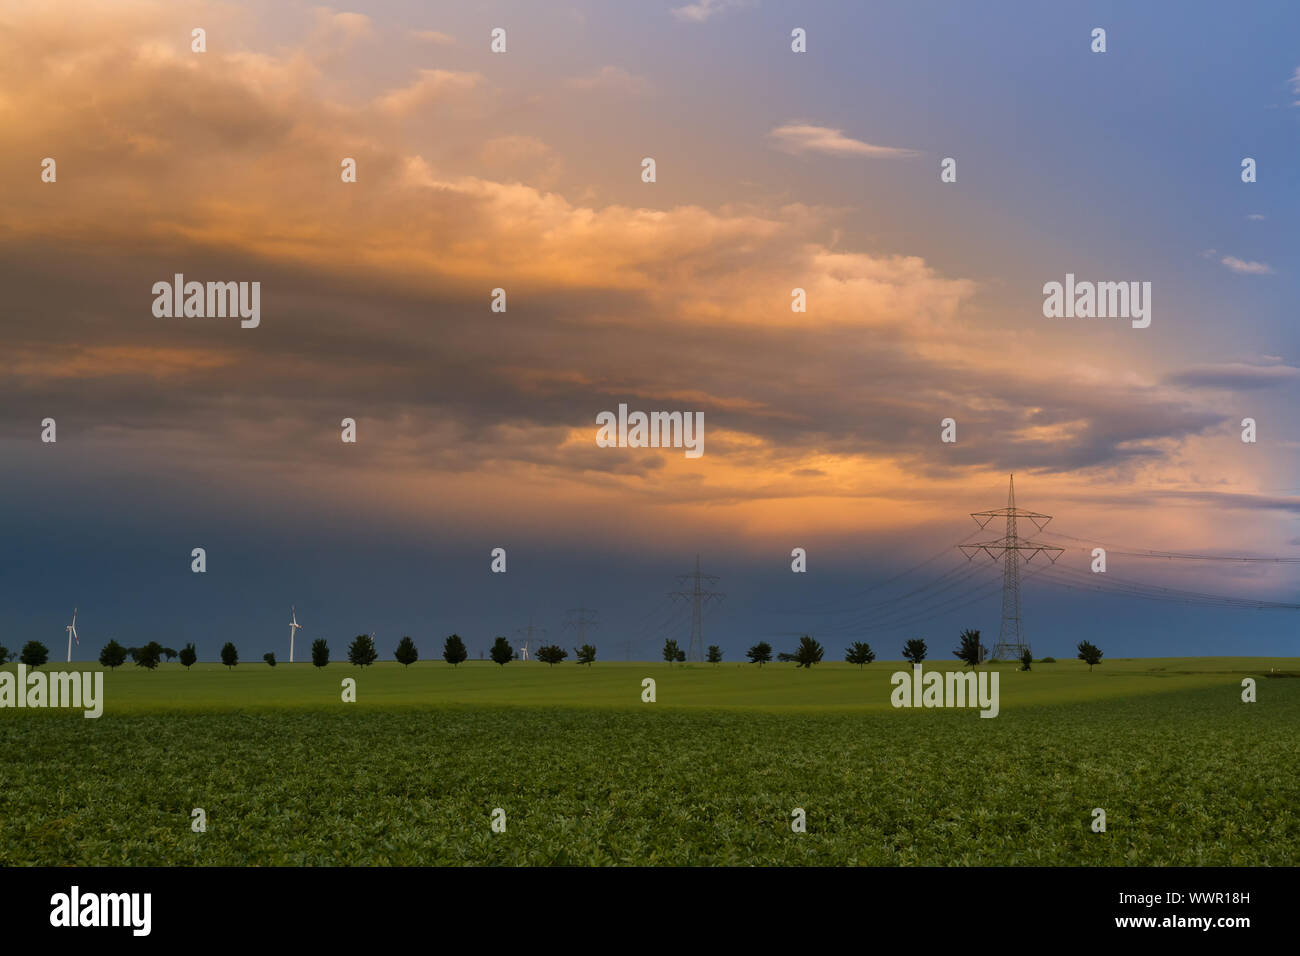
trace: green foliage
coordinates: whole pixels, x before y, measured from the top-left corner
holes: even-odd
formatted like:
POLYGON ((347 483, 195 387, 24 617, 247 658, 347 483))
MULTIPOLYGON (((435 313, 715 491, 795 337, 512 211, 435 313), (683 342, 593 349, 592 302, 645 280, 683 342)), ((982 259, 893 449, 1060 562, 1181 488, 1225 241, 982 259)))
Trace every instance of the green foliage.
POLYGON ((1048 656, 1050 657, 1045 657, 1040 660, 1040 663, 1056 663, 1056 658, 1048 656))
POLYGON ((160 649, 163 656, 168 662, 177 657, 177 650, 165 646, 160 649))
POLYGON ((150 670, 156 669, 160 663, 163 652, 162 646, 156 641, 151 641, 142 648, 138 648, 135 663, 140 666, 150 670))
POLYGON ((272 667, 276 666, 276 659, 273 652, 264 653, 263 659, 268 665, 272 667))
POLYGON ((672 639, 668 639, 665 643, 663 651, 663 656, 664 660, 670 663, 679 660, 682 653, 676 640, 672 639))
POLYGON ((48 659, 48 648, 39 641, 29 641, 23 646, 19 661, 29 667, 34 668, 44 665, 48 659))
POLYGON ((718 664, 723 660, 723 655, 719 645, 711 645, 707 648, 706 659, 709 663, 718 664))
POLYGON ((418 650, 410 636, 403 636, 394 652, 394 656, 397 661, 405 666, 408 666, 418 660, 419 656, 418 650))
POLYGON ((1087 641, 1081 641, 1077 646, 1078 653, 1077 657, 1089 665, 1090 672, 1096 664, 1100 663, 1103 653, 1099 648, 1087 641))
POLYGON ((568 652, 558 645, 545 645, 538 649, 537 654, 537 659, 552 666, 556 663, 562 662, 568 656, 568 652))
POLYGON ((585 644, 580 648, 575 649, 575 662, 580 665, 585 664, 589 666, 593 663, 596 657, 596 649, 594 645, 589 644, 585 644))
POLYGON ((238 653, 235 646, 232 642, 228 642, 222 647, 220 655, 222 663, 230 669, 237 665, 238 661, 238 653))
POLYGON ((687 658, 685 650, 678 649, 676 660, 679 662, 685 662, 687 658))
POLYGON ((122 665, 126 659, 126 650, 116 639, 111 639, 102 649, 99 655, 99 662, 102 666, 112 669, 122 665))
POLYGON ((179 660, 182 665, 188 669, 197 661, 197 653, 193 642, 187 644, 179 653, 179 660))
MULTIPOLYGON (((704 668, 700 698, 743 702, 721 709, 640 704, 635 688, 642 669, 611 664, 582 681, 581 697, 533 667, 452 675, 443 668, 376 665, 366 686, 410 687, 414 704, 340 708, 336 680, 302 669, 251 669, 237 679, 209 663, 189 673, 130 670, 114 675, 110 721, 1 709, 0 866, 342 866, 736 866, 875 866, 1294 867, 1300 860, 1300 779, 1295 772, 1295 740, 1300 737, 1300 680, 1273 681, 1266 712, 1240 703, 1235 672, 1199 677, 1180 663, 1157 675, 1126 670, 1122 694, 1088 675, 1079 661, 1065 661, 1026 685, 1050 684, 1034 707, 1014 705, 1010 680, 1002 683, 1003 711, 997 720, 980 720, 970 711, 935 709, 903 719, 888 705, 888 669, 853 676, 850 665, 825 663, 811 674, 704 668), (497 703, 430 705, 430 689, 453 691, 473 678, 500 689, 497 703), (220 791, 223 823, 197 838, 185 824, 195 794, 220 791), (802 804, 818 807, 816 841, 791 837, 782 793, 798 793, 802 804), (511 815, 509 840, 490 832, 481 806, 506 805, 509 793, 527 796, 511 815), (807 705, 766 710, 742 703, 771 686, 792 688, 807 705), (270 701, 302 683, 303 707, 248 708, 252 688, 263 685, 270 701), (524 687, 553 688, 553 704, 521 706, 510 702, 524 687), (864 684, 881 690, 881 708, 825 709, 824 702, 865 701, 864 684), (584 703, 604 680, 628 703, 597 708, 584 703), (1089 832, 1089 809, 1118 806, 1105 836, 1089 832), (144 700, 183 702, 193 710, 139 710, 144 700)), ((1268 668, 1241 663, 1239 673, 1267 673, 1268 668)))
POLYGON ((772 648, 770 644, 766 642, 759 642, 751 647, 747 652, 747 657, 751 663, 758 663, 761 667, 763 664, 772 660, 772 648))
POLYGON ((447 662, 455 666, 464 661, 468 655, 466 647, 462 639, 455 633, 446 638, 442 655, 447 662))
POLYGON ((378 654, 372 637, 367 634, 361 634, 356 637, 349 647, 348 654, 349 661, 355 666, 370 666, 377 660, 378 654))
POLYGON ((798 646, 792 656, 798 667, 811 669, 812 665, 821 661, 824 653, 822 646, 809 635, 802 635, 798 646))
POLYGON ((318 668, 324 668, 329 662, 329 649, 326 639, 319 638, 314 640, 311 646, 311 657, 313 665, 318 668))
POLYGON ((960 634, 958 650, 953 651, 953 655, 962 661, 967 667, 977 667, 982 659, 984 649, 980 642, 980 634, 979 630, 966 629, 960 634))
POLYGON ((490 656, 493 661, 503 666, 514 658, 514 651, 506 637, 502 636, 497 636, 490 651, 490 656))
POLYGON ((858 665, 860 668, 864 665, 874 661, 876 655, 868 643, 862 642, 853 642, 846 651, 845 661, 849 663, 858 665))
POLYGON ((0 666, 10 661, 11 653, 7 647, 0 645, 0 666))
POLYGON ((1021 665, 1020 670, 1026 672, 1031 670, 1032 660, 1032 656, 1029 649, 1025 649, 1021 655, 1020 661, 1021 665))
POLYGON ((915 638, 908 640, 903 648, 902 655, 904 659, 915 665, 923 662, 927 655, 928 651, 926 643, 923 639, 915 638))

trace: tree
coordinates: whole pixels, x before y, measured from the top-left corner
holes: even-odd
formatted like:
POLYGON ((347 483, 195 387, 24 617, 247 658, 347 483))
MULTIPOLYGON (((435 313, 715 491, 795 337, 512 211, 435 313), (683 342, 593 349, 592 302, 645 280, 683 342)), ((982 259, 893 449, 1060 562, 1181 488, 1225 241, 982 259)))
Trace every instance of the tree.
POLYGON ((1103 653, 1099 648, 1087 641, 1082 641, 1077 646, 1078 652, 1077 657, 1089 665, 1090 671, 1096 664, 1100 663, 1103 653))
POLYGON ((875 661, 875 654, 868 643, 862 642, 855 642, 847 649, 845 660, 850 663, 859 665, 860 669, 864 665, 875 661))
POLYGON ((446 638, 442 655, 447 662, 455 666, 466 659, 468 655, 464 642, 458 635, 454 634, 446 638))
POLYGON ((11 653, 8 648, 7 648, 0 644, 0 665, 2 665, 10 659, 11 653))
POLYGON ((1020 659, 1021 665, 1020 670, 1025 671, 1030 671, 1031 669, 1032 658, 1030 650, 1027 647, 1022 653, 1020 659))
POLYGON ((326 640, 322 638, 318 638, 313 641, 311 648, 311 656, 313 665, 321 669, 329 663, 329 649, 326 640))
POLYGON ((395 659, 406 667, 418 660, 419 655, 418 650, 410 636, 403 636, 398 645, 394 653, 395 659))
POLYGON ((152 641, 143 647, 138 649, 138 655, 135 661, 137 665, 150 669, 156 669, 160 662, 162 655, 163 648, 157 641, 152 641))
POLYGON ((238 661, 238 653, 235 645, 231 642, 227 642, 223 647, 221 651, 221 662, 230 669, 237 665, 238 661))
POLYGON ((502 636, 497 636, 490 651, 490 656, 492 660, 502 666, 514 658, 514 651, 506 637, 502 636))
POLYGON ((37 641, 29 641, 24 646, 20 655, 20 662, 30 667, 36 668, 46 663, 48 659, 48 650, 45 645, 37 641))
POLYGON ((275 656, 273 652, 269 652, 264 655, 264 660, 268 665, 272 667, 276 666, 276 661, 275 656))
POLYGON ((593 663, 596 657, 596 650, 595 646, 589 644, 585 644, 580 647, 575 649, 575 662, 580 665, 585 664, 589 666, 593 663))
POLYGON ((670 663, 679 660, 680 651, 676 640, 668 639, 665 643, 663 651, 663 658, 670 663))
POLYGON ((810 668, 813 664, 821 661, 823 656, 823 648, 811 635, 801 635, 800 643, 792 656, 798 667, 810 668))
POLYGON ((795 660, 795 657, 794 653, 788 652, 778 652, 775 659, 779 662, 791 662, 795 660))
POLYGON ((772 649, 770 644, 766 642, 759 642, 751 647, 747 652, 747 656, 751 663, 756 663, 762 666, 763 664, 772 660, 772 649))
POLYGON ((723 655, 718 645, 709 645, 706 656, 707 661, 716 665, 722 661, 723 655))
POLYGON ((177 652, 175 649, 168 647, 162 647, 161 651, 163 655, 168 662, 177 657, 177 652))
POLYGON ((141 658, 142 649, 139 647, 133 646, 127 648, 127 652, 133 662, 138 664, 141 658))
POLYGON ((99 655, 99 661, 102 666, 112 669, 122 665, 126 658, 126 649, 113 638, 104 646, 99 655))
POLYGON ((678 649, 676 660, 679 662, 685 662, 687 658, 685 650, 678 649))
POLYGON ((983 649, 980 643, 980 634, 979 630, 966 629, 961 634, 959 648, 953 651, 954 656, 963 661, 965 666, 976 667, 981 662, 983 649))
POLYGON ((562 661, 568 656, 568 652, 557 645, 545 645, 537 650, 537 658, 541 661, 553 666, 554 664, 562 661))
POLYGON ((902 652, 903 658, 915 664, 919 664, 924 660, 927 655, 927 649, 926 642, 922 639, 914 638, 908 640, 902 652))
POLYGON ((356 637, 350 646, 348 652, 348 659, 354 666, 367 666, 374 663, 378 655, 371 635, 361 634, 356 637))
POLYGON ((188 643, 179 653, 179 660, 182 665, 188 669, 197 661, 197 654, 193 643, 188 643))

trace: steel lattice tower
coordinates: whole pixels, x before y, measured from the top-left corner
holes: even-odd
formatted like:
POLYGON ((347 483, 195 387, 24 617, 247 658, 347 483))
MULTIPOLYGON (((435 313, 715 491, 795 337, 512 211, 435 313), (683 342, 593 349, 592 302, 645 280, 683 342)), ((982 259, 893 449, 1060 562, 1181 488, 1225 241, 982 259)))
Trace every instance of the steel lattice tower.
POLYGON ((1029 519, 1040 532, 1053 517, 1017 508, 1015 504, 1014 487, 1014 475, 1011 475, 1006 509, 972 513, 972 517, 982 529, 996 517, 1005 517, 1006 529, 1003 539, 958 546, 971 559, 981 551, 987 553, 992 560, 1003 560, 1002 618, 999 639, 992 657, 1001 660, 1015 660, 1030 648, 1023 631, 1020 606, 1020 555, 1025 555, 1024 559, 1027 564, 1036 554, 1043 553, 1054 563, 1065 549, 1038 543, 1018 535, 1017 518, 1029 519))
POLYGON ((691 585, 691 590, 669 592, 675 598, 689 598, 692 602, 692 630, 687 652, 687 660, 704 662, 704 653, 702 627, 703 607, 711 600, 716 599, 721 600, 725 595, 721 592, 705 589, 706 584, 710 589, 719 580, 717 576, 701 574, 699 556, 697 553, 696 568, 692 574, 678 576, 679 586, 691 585))
POLYGON ((565 628, 569 630, 576 630, 578 643, 580 647, 586 642, 586 628, 591 627, 597 627, 598 623, 595 619, 595 611, 581 607, 580 608, 570 609, 566 612, 569 616, 569 620, 565 622, 565 628))

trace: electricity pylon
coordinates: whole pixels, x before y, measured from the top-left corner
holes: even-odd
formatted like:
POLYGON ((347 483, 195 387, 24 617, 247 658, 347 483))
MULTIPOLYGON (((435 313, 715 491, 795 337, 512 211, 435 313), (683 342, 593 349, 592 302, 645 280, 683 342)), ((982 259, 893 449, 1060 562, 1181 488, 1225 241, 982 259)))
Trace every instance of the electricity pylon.
POLYGON ((703 606, 713 599, 721 600, 726 594, 708 589, 713 587, 719 579, 717 576, 701 574, 699 557, 697 553, 696 569, 692 574, 677 576, 680 587, 690 586, 691 590, 669 592, 673 598, 690 598, 692 603, 692 629, 687 654, 687 660, 704 662, 704 652, 702 632, 703 606))
POLYGON ((594 618, 595 611, 580 607, 581 608, 570 609, 566 612, 569 616, 569 620, 565 622, 565 628, 569 630, 576 630, 579 648, 585 644, 585 633, 587 627, 597 627, 598 623, 594 618))
POLYGON ((524 637, 524 643, 522 647, 515 650, 521 660, 528 660, 530 653, 535 655, 541 641, 534 640, 534 631, 544 636, 547 632, 545 628, 535 628, 531 613, 527 628, 517 629, 516 634, 524 637))
POLYGON ((1025 639, 1021 618, 1020 601, 1020 554, 1027 564, 1036 554, 1043 553, 1054 563, 1065 548, 1037 543, 1018 535, 1017 518, 1029 519, 1040 532, 1053 517, 1016 508, 1014 493, 1014 475, 1010 477, 1007 508, 970 514, 981 528, 985 528, 994 518, 1005 517, 1006 529, 1004 537, 998 540, 968 544, 959 546, 969 559, 982 550, 994 560, 1003 559, 1002 617, 1000 635, 993 656, 997 660, 1015 660, 1031 647, 1025 639))

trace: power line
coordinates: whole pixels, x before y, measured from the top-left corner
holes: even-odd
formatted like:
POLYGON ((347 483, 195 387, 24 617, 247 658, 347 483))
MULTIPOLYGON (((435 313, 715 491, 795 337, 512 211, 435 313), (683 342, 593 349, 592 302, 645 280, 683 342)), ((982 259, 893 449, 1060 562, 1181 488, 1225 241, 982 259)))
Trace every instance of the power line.
POLYGON ((1001 633, 993 655, 997 659, 1016 659, 1031 650, 1024 636, 1021 618, 1020 593, 1020 556, 1025 554, 1025 561, 1029 563, 1037 554, 1044 554, 1053 564, 1064 551, 1062 547, 1038 543, 1018 535, 1018 519, 1028 519, 1041 532, 1052 517, 1016 507, 1014 491, 1014 475, 1010 479, 1006 508, 971 514, 982 530, 995 518, 1005 518, 1005 535, 1001 539, 958 546, 969 559, 982 550, 992 558, 1002 558, 1004 567, 1001 633))
POLYGON ((699 554, 697 554, 696 567, 694 573, 678 576, 679 586, 685 587, 689 584, 692 590, 669 592, 675 598, 687 598, 691 599, 692 615, 692 626, 687 659, 703 663, 704 653, 702 631, 703 606, 712 601, 720 601, 726 596, 721 592, 710 590, 719 579, 713 575, 703 575, 700 570, 699 554))
POLYGON ((564 625, 565 629, 576 631, 577 635, 578 646, 582 647, 586 642, 586 629, 599 627, 598 623, 595 618, 596 611, 582 607, 570 609, 566 612, 569 616, 564 625))
POLYGON ((1097 539, 1080 538, 1056 531, 1046 533, 1051 536, 1103 546, 1109 554, 1116 554, 1133 557, 1145 557, 1205 561, 1217 561, 1253 563, 1300 564, 1300 557, 1260 556, 1251 555, 1247 556, 1195 553, 1136 548, 1125 550, 1125 546, 1111 546, 1097 539))

